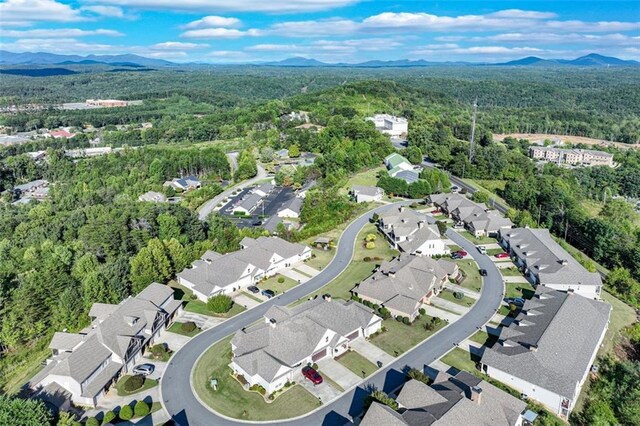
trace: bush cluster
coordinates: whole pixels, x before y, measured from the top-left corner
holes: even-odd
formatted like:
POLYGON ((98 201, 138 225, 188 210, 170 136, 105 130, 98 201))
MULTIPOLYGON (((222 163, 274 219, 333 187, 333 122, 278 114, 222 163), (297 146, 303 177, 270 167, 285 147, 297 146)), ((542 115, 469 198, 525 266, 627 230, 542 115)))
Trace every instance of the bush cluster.
POLYGON ((137 401, 134 407, 134 411, 135 417, 143 417, 149 414, 150 412, 150 408, 148 404, 144 401, 140 400, 141 401, 137 401))
POLYGON ((140 375, 136 375, 129 377, 124 383, 124 390, 127 392, 132 392, 137 390, 141 388, 144 384, 145 380, 144 376, 140 375))
POLYGON ((121 420, 127 421, 132 419, 133 417, 133 410, 130 405, 126 405, 121 408, 121 409, 118 415, 121 420))
POLYGON ((187 322, 181 323, 181 324, 180 328, 182 332, 189 333, 193 332, 196 328, 196 326, 195 322, 191 321, 189 321, 187 322))
POLYGON ((227 295, 220 294, 210 298, 207 303, 207 306, 210 311, 214 313, 226 313, 232 308, 233 304, 233 300, 227 295))

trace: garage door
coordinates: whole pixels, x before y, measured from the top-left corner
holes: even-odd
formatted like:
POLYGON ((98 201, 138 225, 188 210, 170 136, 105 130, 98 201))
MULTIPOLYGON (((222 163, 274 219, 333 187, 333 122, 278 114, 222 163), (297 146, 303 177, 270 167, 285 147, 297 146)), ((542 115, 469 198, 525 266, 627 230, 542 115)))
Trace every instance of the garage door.
POLYGON ((315 362, 325 357, 327 353, 327 349, 326 348, 312 355, 312 361, 315 362))
POLYGON ((350 342, 358 337, 359 337, 359 330, 356 330, 356 331, 348 335, 347 338, 350 342))

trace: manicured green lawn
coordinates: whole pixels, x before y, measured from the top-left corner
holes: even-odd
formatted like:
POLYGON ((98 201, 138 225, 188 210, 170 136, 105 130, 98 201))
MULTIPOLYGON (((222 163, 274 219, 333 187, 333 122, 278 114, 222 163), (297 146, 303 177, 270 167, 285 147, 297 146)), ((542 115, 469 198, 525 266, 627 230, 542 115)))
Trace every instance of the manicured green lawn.
POLYGON ((535 291, 534 287, 529 283, 505 283, 505 298, 521 298, 530 299, 534 295, 535 291))
POLYGON ((213 316, 215 317, 228 318, 232 317, 246 310, 245 308, 238 304, 234 303, 230 311, 226 313, 222 314, 213 313, 210 311, 205 303, 199 300, 192 300, 186 303, 184 310, 186 311, 199 314, 213 316))
POLYGON ((308 259, 305 263, 309 266, 314 268, 320 271, 330 263, 334 256, 336 251, 335 248, 327 250, 312 248, 312 258, 308 259))
POLYGON ((475 300, 465 295, 462 299, 455 299, 453 292, 449 289, 445 289, 436 297, 446 300, 465 307, 471 307, 475 302, 475 300))
POLYGON ((523 276, 519 269, 515 267, 509 267, 507 268, 500 268, 499 270, 502 276, 523 276))
POLYGON ((360 173, 356 174, 350 178, 344 188, 349 192, 354 185, 367 186, 376 186, 378 179, 378 174, 382 172, 386 172, 384 167, 380 166, 380 167, 373 168, 360 173))
POLYGON ((321 405, 317 398, 299 385, 295 385, 281 394, 271 403, 267 404, 259 393, 245 391, 240 383, 230 375, 232 371, 228 366, 232 357, 230 341, 232 337, 228 337, 209 348, 195 366, 193 373, 193 384, 195 390, 202 401, 219 413, 230 417, 250 421, 262 421, 284 419, 302 415, 316 408, 321 405), (216 392, 211 388, 209 382, 212 377, 218 380, 218 386, 216 392))
POLYGON ((460 348, 456 347, 441 359, 442 362, 455 368, 461 371, 467 371, 478 375, 481 373, 475 368, 476 363, 480 361, 479 357, 468 352, 460 348))
POLYGON ((487 332, 483 331, 479 331, 470 337, 471 342, 472 341, 478 343, 485 346, 490 347, 498 340, 497 336, 488 334, 487 332))
POLYGON ((498 242, 495 238, 487 237, 483 237, 477 238, 468 231, 465 230, 460 232, 460 234, 473 243, 477 245, 496 243, 498 242))
POLYGON ((269 289, 273 290, 277 294, 281 294, 298 285, 298 282, 288 277, 278 274, 277 274, 264 281, 260 282, 257 286, 260 290, 269 289), (281 283, 278 281, 281 277, 285 280, 281 283))
POLYGON ((142 387, 138 389, 131 392, 124 391, 124 383, 132 376, 128 375, 124 375, 115 385, 117 392, 118 396, 127 396, 135 394, 152 388, 158 385, 158 381, 156 380, 146 378, 142 387))
POLYGON ((494 249, 487 249, 487 255, 490 256, 494 256, 497 254, 502 253, 505 251, 501 248, 496 248, 494 249))
POLYGON ((182 323, 176 322, 172 324, 168 331, 189 337, 193 337, 198 334, 201 330, 197 327, 192 331, 190 332, 186 332, 182 330, 182 323))
POLYGON ((346 367, 354 373, 360 377, 366 377, 370 375, 375 372, 378 368, 377 366, 363 356, 358 353, 354 351, 349 351, 335 359, 340 363, 346 367))
POLYGON ((372 274, 376 266, 395 257, 400 253, 397 250, 390 248, 384 236, 378 232, 374 224, 366 224, 358 235, 354 251, 354 255, 348 267, 334 280, 310 296, 328 293, 334 297, 347 300, 351 297, 350 290, 357 284, 372 274), (364 246, 364 239, 367 234, 372 234, 377 235, 375 242, 375 248, 367 250, 364 246), (368 261, 364 260, 365 256, 371 259, 368 261))
POLYGON ((451 253, 457 252, 457 251, 461 250, 461 247, 457 245, 448 245, 448 246, 451 251, 451 253))
POLYGON ((406 325, 392 318, 383 321, 383 326, 387 330, 371 338, 369 341, 391 355, 396 357, 410 349, 430 336, 446 325, 446 322, 442 321, 434 330, 428 331, 424 328, 425 324, 431 321, 432 316, 424 315, 421 318, 410 325, 406 325))
POLYGON ((501 306, 498 311, 498 314, 505 316, 509 315, 511 312, 510 308, 506 306, 501 306))
POLYGON ((637 320, 633 309, 606 291, 602 291, 602 296, 603 299, 612 305, 612 310, 610 318, 610 324, 604 339, 603 344, 598 353, 601 356, 612 351, 614 344, 620 335, 620 331, 624 328, 632 324, 637 320))
POLYGON ((472 260, 456 260, 455 262, 457 263, 460 269, 465 276, 464 280, 460 284, 461 286, 471 290, 479 292, 482 286, 482 281, 477 264, 472 260))

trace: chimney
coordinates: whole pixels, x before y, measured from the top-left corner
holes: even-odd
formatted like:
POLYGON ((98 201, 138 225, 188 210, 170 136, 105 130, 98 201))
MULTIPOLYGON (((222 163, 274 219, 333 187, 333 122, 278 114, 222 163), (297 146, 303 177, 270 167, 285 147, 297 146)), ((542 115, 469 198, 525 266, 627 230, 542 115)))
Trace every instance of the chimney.
POLYGON ((424 221, 420 220, 422 221, 418 221, 418 229, 422 229, 424 226, 424 221))
POLYGON ((481 388, 477 386, 473 386, 472 388, 471 386, 471 398, 470 396, 471 401, 476 402, 476 404, 480 405, 481 404, 482 394, 482 388, 481 388))
POLYGON ((537 352, 538 346, 536 345, 530 345, 529 348, 530 351, 533 352, 537 352))
POLYGON ((276 320, 275 318, 271 318, 269 321, 272 328, 276 328, 276 320))
POLYGON ((400 206, 399 208, 399 212, 403 212, 405 208, 404 206, 400 206))
POLYGON ((212 260, 207 258, 203 260, 205 261, 205 263, 210 265, 211 263, 212 265, 212 260))
POLYGON ((324 294, 323 297, 324 300, 328 302, 331 302, 332 300, 332 296, 329 294, 324 294))

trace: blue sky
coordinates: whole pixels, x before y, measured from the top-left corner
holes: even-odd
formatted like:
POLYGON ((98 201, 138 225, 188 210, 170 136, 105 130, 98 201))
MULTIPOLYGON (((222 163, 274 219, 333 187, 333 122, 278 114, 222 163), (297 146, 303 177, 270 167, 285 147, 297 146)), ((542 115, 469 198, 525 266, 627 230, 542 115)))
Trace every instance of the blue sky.
POLYGON ((326 0, 1 0, 0 5, 0 42, 2 49, 15 52, 38 51, 66 54, 111 54, 132 53, 180 62, 197 61, 219 63, 277 60, 295 56, 312 57, 325 62, 357 62, 374 59, 424 59, 436 61, 501 61, 533 55, 548 58, 571 58, 592 52, 640 60, 640 0, 620 1, 512 1, 326 0))

